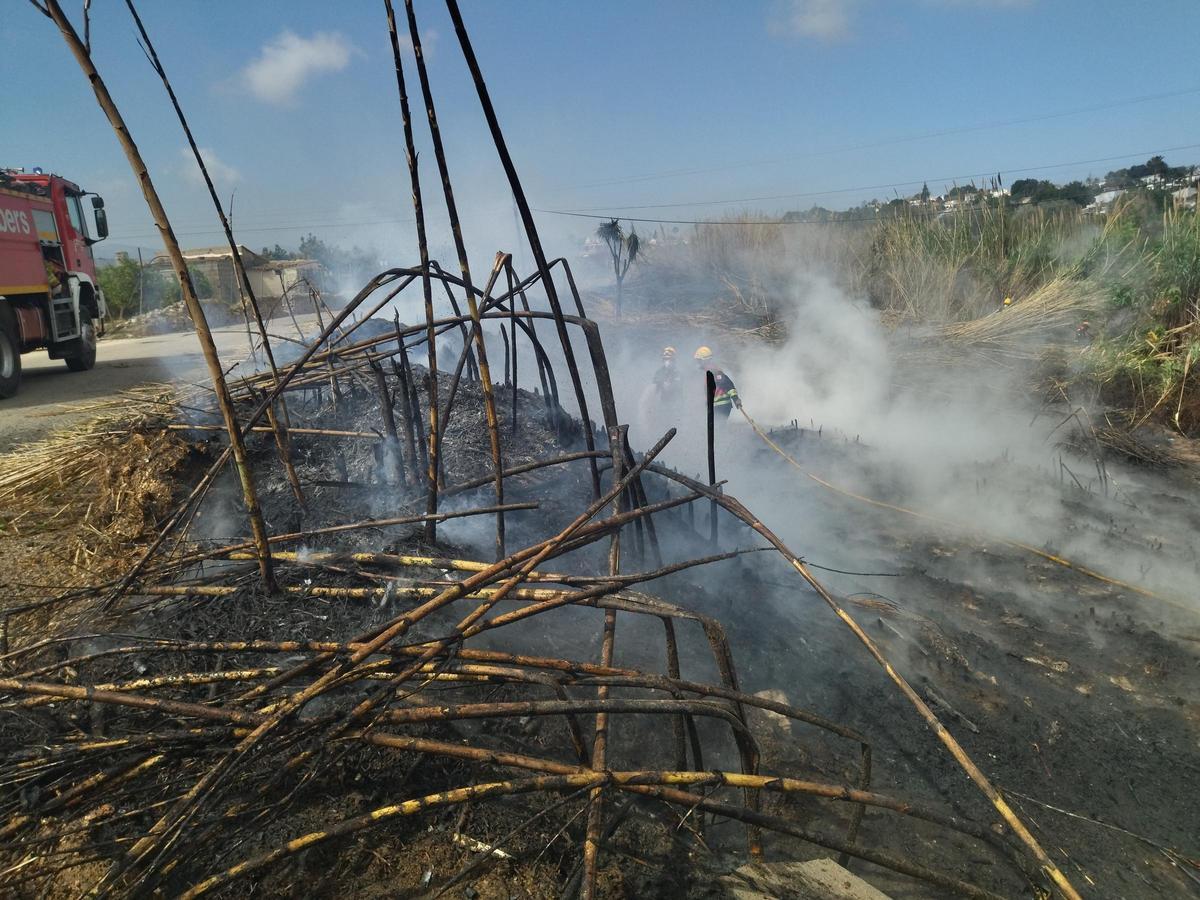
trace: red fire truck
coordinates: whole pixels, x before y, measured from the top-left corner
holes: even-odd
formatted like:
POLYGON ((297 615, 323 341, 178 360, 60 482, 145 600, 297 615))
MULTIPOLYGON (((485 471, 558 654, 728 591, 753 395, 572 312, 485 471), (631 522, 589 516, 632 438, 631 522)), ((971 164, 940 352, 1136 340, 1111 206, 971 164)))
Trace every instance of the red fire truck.
POLYGON ((71 371, 89 371, 95 364, 97 340, 108 312, 98 281, 91 246, 108 236, 103 200, 98 195, 81 190, 79 186, 57 175, 0 168, 0 398, 11 397, 18 389, 21 373, 21 354, 44 348, 53 359, 63 359, 71 371), (89 196, 97 234, 91 235, 82 198, 89 196))

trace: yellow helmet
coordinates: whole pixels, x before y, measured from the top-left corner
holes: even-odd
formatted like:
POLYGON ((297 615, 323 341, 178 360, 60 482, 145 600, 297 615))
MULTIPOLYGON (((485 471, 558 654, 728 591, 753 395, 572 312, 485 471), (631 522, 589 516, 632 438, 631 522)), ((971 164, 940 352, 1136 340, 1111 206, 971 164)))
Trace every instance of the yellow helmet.
POLYGON ((694 352, 694 359, 700 361, 712 359, 713 354, 710 348, 706 346, 701 346, 694 352))
POLYGON ((676 349, 672 346, 665 346, 662 351, 662 358, 665 360, 669 360, 674 358, 676 354, 676 349))
POLYGON ((1006 306, 1011 306, 1013 302, 1012 298, 1007 296, 1004 298, 1003 305, 1006 306))

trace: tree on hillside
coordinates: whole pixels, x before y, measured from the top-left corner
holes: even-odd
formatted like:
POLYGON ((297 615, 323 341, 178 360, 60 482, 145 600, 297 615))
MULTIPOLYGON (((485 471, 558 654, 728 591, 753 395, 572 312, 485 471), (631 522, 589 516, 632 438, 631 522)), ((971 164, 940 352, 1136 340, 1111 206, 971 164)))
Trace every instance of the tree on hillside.
POLYGON ((1027 199, 1035 203, 1041 203, 1064 199, 1068 199, 1086 206, 1091 200, 1091 193, 1081 182, 1074 182, 1066 188, 1061 188, 1049 180, 1021 179, 1013 182, 1010 190, 1012 199, 1017 202, 1027 199))
POLYGON ((1169 175, 1169 168, 1161 155, 1156 155, 1147 160, 1145 164, 1130 167, 1128 171, 1131 177, 1137 179, 1155 175, 1165 177, 1169 175))
POLYGON ((1186 171, 1186 167, 1169 167, 1162 156, 1153 156, 1143 164, 1136 165, 1108 172, 1105 178, 1106 187, 1127 189, 1138 186, 1142 178, 1153 175, 1157 175, 1166 178, 1179 177, 1186 171))
POLYGON ((596 234, 606 243, 612 258, 617 289, 616 312, 618 318, 622 315, 623 295, 623 283, 630 267, 637 258, 640 248, 640 239, 633 227, 627 235, 618 220, 614 219, 599 225, 596 234))
POLYGON ((1032 200, 1038 191, 1039 182, 1035 179, 1019 179, 1011 183, 1010 192, 1011 198, 1015 201, 1023 200, 1027 198, 1032 200))
POLYGON ((924 184, 919 196, 922 203, 928 203, 931 197, 931 193, 926 182, 926 184, 924 184))
POLYGON ((1079 181, 1073 181, 1059 188, 1057 192, 1059 198, 1073 202, 1081 206, 1086 206, 1091 203, 1095 196, 1096 192, 1087 185, 1079 181))

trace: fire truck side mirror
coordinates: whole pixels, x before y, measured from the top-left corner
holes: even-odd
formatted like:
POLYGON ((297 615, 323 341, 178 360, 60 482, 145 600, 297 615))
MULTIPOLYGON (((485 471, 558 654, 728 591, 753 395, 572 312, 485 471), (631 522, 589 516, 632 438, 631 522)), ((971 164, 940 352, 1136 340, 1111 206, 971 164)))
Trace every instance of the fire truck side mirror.
POLYGON ((109 233, 106 214, 102 207, 96 207, 94 211, 96 231, 97 231, 97 240, 103 240, 107 238, 109 233))
POLYGON ((94 209, 99 210, 104 208, 104 203, 103 198, 98 195, 92 195, 91 202, 94 209))

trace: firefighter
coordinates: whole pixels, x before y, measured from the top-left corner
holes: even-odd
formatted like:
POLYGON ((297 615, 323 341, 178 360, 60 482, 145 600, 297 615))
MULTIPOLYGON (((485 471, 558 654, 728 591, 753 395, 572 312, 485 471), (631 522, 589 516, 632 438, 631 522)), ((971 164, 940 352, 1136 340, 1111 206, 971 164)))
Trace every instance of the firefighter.
POLYGON ((723 418, 728 418, 734 405, 740 410, 742 406, 736 387, 728 375, 715 364, 712 351, 708 346, 701 346, 695 351, 694 358, 698 367, 703 372, 711 372, 714 377, 714 394, 712 402, 714 413, 723 418))
POLYGON ((663 348, 661 356, 661 363, 653 376, 653 383, 657 398, 661 400, 672 398, 678 393, 679 373, 675 364, 676 350, 672 345, 663 348))

